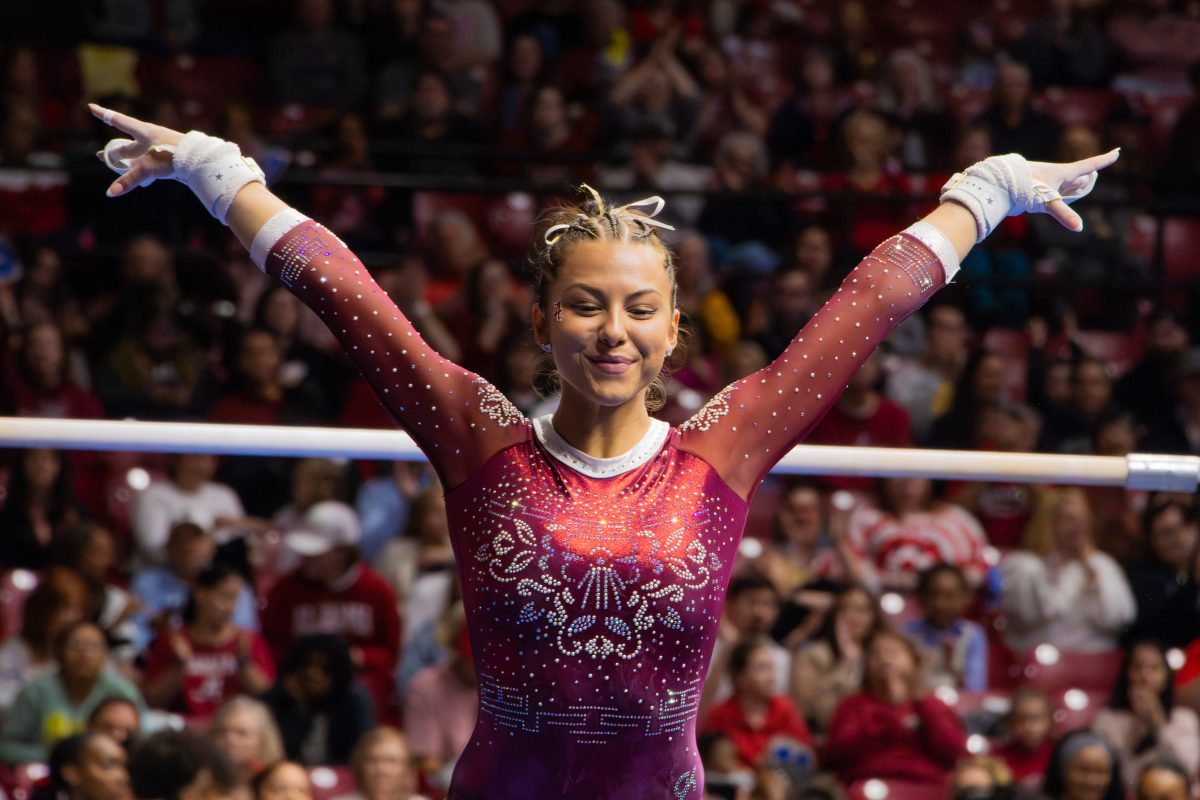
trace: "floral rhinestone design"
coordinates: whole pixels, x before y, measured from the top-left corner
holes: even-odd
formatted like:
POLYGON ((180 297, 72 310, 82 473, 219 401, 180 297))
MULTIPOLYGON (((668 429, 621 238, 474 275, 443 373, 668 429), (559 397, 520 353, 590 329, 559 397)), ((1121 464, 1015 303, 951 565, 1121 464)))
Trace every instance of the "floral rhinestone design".
POLYGON ((517 595, 528 599, 518 611, 517 623, 546 626, 558 650, 569 657, 586 653, 599 661, 608 658, 629 659, 641 654, 646 638, 656 627, 681 631, 685 627, 680 610, 690 594, 707 587, 721 567, 721 560, 698 539, 689 537, 684 527, 676 524, 665 531, 641 530, 631 536, 624 526, 614 525, 579 533, 565 533, 562 525, 548 524, 540 538, 526 521, 513 516, 474 554, 494 581, 516 584, 517 595))

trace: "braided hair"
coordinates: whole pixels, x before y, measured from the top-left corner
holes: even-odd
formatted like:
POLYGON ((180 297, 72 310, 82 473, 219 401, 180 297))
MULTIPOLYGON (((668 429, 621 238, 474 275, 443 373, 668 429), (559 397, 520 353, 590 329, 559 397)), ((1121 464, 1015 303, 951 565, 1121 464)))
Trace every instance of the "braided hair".
MULTIPOLYGON (((582 183, 578 189, 587 196, 583 202, 556 206, 547 211, 539 221, 529 256, 537 302, 545 309, 548 305, 547 288, 555 280, 574 246, 581 242, 601 241, 643 244, 660 252, 671 286, 671 310, 677 308, 676 258, 657 232, 659 228, 672 228, 652 219, 662 207, 662 200, 655 198, 620 206, 610 204, 591 186, 582 183), (653 212, 647 213, 636 207, 653 201, 660 205, 653 212)), ((647 409, 652 413, 662 408, 666 401, 666 376, 686 360, 685 331, 681 326, 678 343, 661 370, 648 388, 645 399, 647 409)), ((552 355, 544 355, 533 381, 534 390, 543 398, 558 392, 562 388, 552 355)))

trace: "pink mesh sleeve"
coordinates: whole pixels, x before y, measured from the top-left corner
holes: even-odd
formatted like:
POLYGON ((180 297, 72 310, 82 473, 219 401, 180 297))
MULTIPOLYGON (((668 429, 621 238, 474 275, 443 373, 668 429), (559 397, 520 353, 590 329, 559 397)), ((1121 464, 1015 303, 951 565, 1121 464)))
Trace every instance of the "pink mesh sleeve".
POLYGON ((770 468, 813 429, 839 396, 852 375, 897 324, 923 304, 944 282, 943 265, 931 249, 912 235, 900 233, 883 242, 848 275, 836 293, 771 365, 727 386, 680 428, 682 447, 705 459, 742 498, 748 498, 770 468))
POLYGON ((499 450, 525 438, 527 425, 521 413, 488 381, 438 355, 373 280, 363 265, 331 231, 308 219, 290 230, 271 247, 264 267, 316 313, 332 331, 388 409, 434 465, 447 491, 463 482, 499 450))

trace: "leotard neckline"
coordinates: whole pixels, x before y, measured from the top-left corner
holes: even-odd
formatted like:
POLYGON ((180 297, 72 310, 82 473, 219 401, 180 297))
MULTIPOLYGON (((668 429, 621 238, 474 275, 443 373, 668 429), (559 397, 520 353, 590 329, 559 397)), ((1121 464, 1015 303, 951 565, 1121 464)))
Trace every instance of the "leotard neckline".
POLYGON ((594 457, 570 445, 553 426, 551 413, 531 419, 534 432, 538 440, 555 459, 589 477, 598 478, 607 478, 625 473, 644 464, 660 451, 670 432, 670 425, 664 421, 652 418, 646 432, 636 445, 621 455, 608 458, 594 457))

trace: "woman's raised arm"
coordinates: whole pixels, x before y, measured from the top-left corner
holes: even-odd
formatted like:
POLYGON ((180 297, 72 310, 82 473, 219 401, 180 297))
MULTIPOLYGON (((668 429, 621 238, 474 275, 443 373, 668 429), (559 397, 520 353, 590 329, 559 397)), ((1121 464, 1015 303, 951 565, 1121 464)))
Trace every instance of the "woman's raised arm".
POLYGON ((846 277, 841 286, 774 362, 724 389, 681 428, 683 447, 708 461, 739 495, 748 499, 766 472, 809 433, 828 411, 855 372, 895 326, 921 306, 956 274, 961 259, 1007 215, 1030 211, 1049 213, 1071 230, 1082 230, 1081 218, 1065 204, 1086 194, 1095 182, 1097 171, 1116 161, 1115 151, 1071 164, 1032 163, 1015 154, 990 158, 955 176, 943 191, 943 203, 925 218, 880 244, 846 277))
POLYGON ((120 174, 108 191, 110 198, 168 176, 188 184, 218 221, 228 224, 259 266, 275 277, 318 314, 335 335, 385 405, 431 461, 447 491, 460 484, 499 450, 524 438, 524 417, 492 386, 477 375, 445 359, 425 343, 415 328, 370 276, 364 266, 332 232, 293 209, 268 190, 254 161, 242 157, 236 145, 195 132, 186 135, 92 105, 92 113, 134 138, 114 141, 97 155, 120 174))

